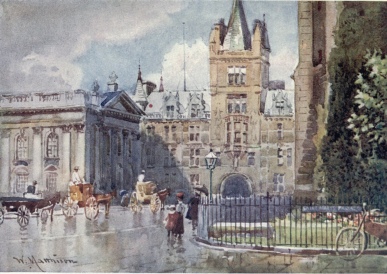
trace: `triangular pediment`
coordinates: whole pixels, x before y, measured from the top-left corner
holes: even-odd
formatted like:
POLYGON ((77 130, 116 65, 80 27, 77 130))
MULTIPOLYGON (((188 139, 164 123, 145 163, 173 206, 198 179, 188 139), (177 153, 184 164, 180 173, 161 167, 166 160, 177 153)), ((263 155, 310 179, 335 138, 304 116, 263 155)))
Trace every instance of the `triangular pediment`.
POLYGON ((127 113, 137 115, 145 115, 145 113, 138 106, 126 93, 122 91, 117 96, 107 103, 104 107, 105 109, 114 110, 118 112, 127 113))

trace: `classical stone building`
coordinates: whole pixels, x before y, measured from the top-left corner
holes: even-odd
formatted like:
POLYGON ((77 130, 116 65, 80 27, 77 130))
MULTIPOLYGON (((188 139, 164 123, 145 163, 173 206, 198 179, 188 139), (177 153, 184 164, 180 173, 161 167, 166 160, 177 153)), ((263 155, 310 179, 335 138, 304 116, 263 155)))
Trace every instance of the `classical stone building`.
POLYGON ((141 124, 142 157, 141 166, 146 172, 146 176, 145 180, 152 180, 157 182, 160 187, 170 187, 174 192, 181 191, 185 192, 189 198, 188 194, 192 191, 192 187, 207 183, 209 174, 204 166, 204 157, 209 151, 210 117, 209 92, 204 90, 198 91, 184 90, 164 91, 162 76, 158 90, 153 89, 149 94, 149 87, 155 87, 147 82, 143 81, 140 70, 139 69, 135 94, 131 97, 147 113, 141 124))
POLYGON ((0 95, 0 127, 1 133, 0 152, 0 193, 19 196, 26 191, 26 187, 34 180, 38 180, 38 190, 59 191, 66 191, 74 166, 80 166, 79 172, 86 182, 97 183, 99 188, 109 190, 113 187, 128 188, 136 181, 140 159, 140 140, 139 122, 144 113, 130 98, 125 91, 118 90, 115 74, 112 74, 107 90, 101 92, 96 82, 92 91, 79 90, 66 92, 46 93, 16 94, 10 95, 4 94, 0 95))

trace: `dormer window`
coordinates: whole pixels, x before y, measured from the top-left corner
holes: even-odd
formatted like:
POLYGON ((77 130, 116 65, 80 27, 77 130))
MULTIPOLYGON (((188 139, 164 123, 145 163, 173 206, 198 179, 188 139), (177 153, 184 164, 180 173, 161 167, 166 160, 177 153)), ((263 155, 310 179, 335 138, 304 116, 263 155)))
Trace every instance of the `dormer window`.
POLYGON ((228 84, 231 85, 244 85, 246 82, 246 67, 244 66, 232 66, 228 67, 228 84))
POLYGON ((195 118, 199 117, 200 112, 200 108, 199 104, 192 104, 191 107, 191 118, 195 118))
POLYGON ((168 119, 169 118, 174 118, 174 106, 172 105, 173 106, 168 106, 166 107, 167 111, 166 115, 168 119))

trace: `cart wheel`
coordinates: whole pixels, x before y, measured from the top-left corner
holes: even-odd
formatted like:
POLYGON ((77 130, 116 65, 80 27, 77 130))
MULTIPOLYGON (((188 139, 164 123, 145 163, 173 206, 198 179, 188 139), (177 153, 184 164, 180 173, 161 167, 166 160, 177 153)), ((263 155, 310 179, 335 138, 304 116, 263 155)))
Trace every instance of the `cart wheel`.
POLYGON ((46 223, 48 218, 48 210, 44 209, 46 210, 42 210, 41 215, 41 219, 42 223, 46 223))
POLYGON ((141 211, 142 207, 139 203, 139 201, 137 199, 136 192, 133 192, 130 198, 129 207, 133 213, 135 213, 139 211, 141 211))
POLYGON ((358 228, 354 227, 349 227, 340 230, 336 238, 336 255, 342 255, 343 260, 353 260, 357 258, 362 254, 366 247, 367 242, 367 238, 363 231, 358 230, 358 228))
POLYGON ((22 205, 18 208, 17 215, 17 220, 18 224, 22 227, 26 227, 29 223, 30 216, 30 212, 28 208, 24 205, 22 205))
POLYGON ((150 209, 152 213, 156 213, 160 208, 161 206, 161 202, 158 196, 157 195, 153 195, 150 202, 150 209))
POLYGON ((93 197, 89 197, 86 201, 85 208, 85 215, 87 219, 92 220, 96 218, 99 212, 99 206, 95 197, 91 196, 93 197))
POLYGON ((5 214, 3 209, 0 209, 0 225, 3 223, 4 219, 4 214, 5 214))
POLYGON ((63 214, 67 217, 72 217, 76 215, 78 208, 78 207, 77 203, 72 200, 71 197, 67 197, 63 202, 62 209, 63 214))

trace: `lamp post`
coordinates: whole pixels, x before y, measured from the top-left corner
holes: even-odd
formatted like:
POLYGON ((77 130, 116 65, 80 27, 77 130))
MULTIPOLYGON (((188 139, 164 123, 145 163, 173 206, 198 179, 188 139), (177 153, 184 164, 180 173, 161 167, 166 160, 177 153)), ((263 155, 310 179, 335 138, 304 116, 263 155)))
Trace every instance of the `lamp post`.
POLYGON ((217 161, 218 157, 214 154, 212 149, 210 149, 210 153, 205 156, 206 166, 210 171, 210 190, 209 188, 210 203, 212 203, 212 173, 216 166, 217 161))

